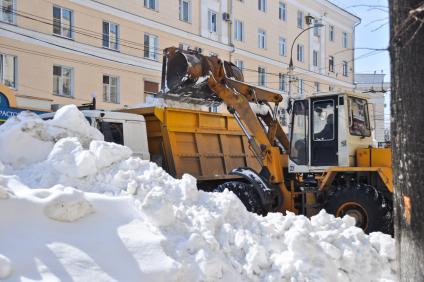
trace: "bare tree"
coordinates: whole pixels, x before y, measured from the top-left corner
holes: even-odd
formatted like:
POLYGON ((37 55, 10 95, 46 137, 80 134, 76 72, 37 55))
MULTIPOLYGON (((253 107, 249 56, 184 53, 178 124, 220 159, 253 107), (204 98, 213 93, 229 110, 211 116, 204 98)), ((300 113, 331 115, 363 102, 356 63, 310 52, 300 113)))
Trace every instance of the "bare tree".
POLYGON ((393 148, 393 158, 395 193, 395 232, 400 281, 424 281, 424 27, 424 0, 390 0, 390 11, 391 43, 390 48, 392 67, 392 85, 391 108, 392 116, 391 133, 393 148))

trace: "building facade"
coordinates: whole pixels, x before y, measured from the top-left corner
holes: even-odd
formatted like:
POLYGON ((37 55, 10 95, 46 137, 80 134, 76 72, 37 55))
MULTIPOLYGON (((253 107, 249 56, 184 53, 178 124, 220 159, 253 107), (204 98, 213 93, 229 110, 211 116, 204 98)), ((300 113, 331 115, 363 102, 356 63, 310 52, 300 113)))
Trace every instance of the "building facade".
POLYGON ((378 142, 388 142, 386 134, 390 124, 390 111, 389 107, 390 101, 390 82, 385 82, 385 73, 378 74, 376 73, 359 73, 355 75, 355 90, 364 93, 368 93, 369 97, 369 102, 371 117, 374 139, 378 142))
POLYGON ((14 89, 25 105, 33 109, 42 100, 44 108, 46 100, 53 104, 81 104, 90 102, 94 95, 99 108, 113 109, 145 102, 147 95, 153 95, 158 91, 161 73, 162 49, 171 46, 194 49, 207 55, 215 54, 234 63, 242 69, 247 82, 278 91, 284 96, 288 91, 288 62, 293 58, 292 95, 308 95, 312 93, 354 89, 354 30, 360 19, 326 0, 91 0, 0 0, 0 82, 14 89), (306 30, 316 24, 323 25, 306 30))

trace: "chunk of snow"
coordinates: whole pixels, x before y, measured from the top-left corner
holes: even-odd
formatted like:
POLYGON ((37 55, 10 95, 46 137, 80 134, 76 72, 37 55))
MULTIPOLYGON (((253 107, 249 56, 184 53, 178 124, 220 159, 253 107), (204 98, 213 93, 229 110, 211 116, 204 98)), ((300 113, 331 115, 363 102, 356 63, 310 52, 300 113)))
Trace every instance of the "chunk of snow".
POLYGON ((96 166, 100 169, 109 166, 114 163, 120 161, 128 159, 132 154, 132 152, 130 148, 118 144, 101 141, 92 141, 89 148, 96 158, 96 166))
POLYGON ((58 221, 69 222, 73 222, 82 218, 94 212, 94 208, 90 202, 85 199, 83 192, 74 189, 69 187, 64 188, 62 187, 54 187, 50 189, 54 190, 53 191, 52 195, 47 198, 47 202, 44 211, 45 215, 50 218, 58 221))
POLYGON ((0 201, 1 199, 5 200, 3 199, 8 199, 9 197, 9 189, 6 188, 0 185, 0 201))
POLYGON ((12 271, 12 265, 10 259, 0 254, 0 279, 5 279, 11 275, 12 271))
POLYGON ((69 105, 63 107, 57 112, 52 120, 44 121, 35 114, 27 111, 23 112, 18 115, 7 120, 0 128, 0 161, 5 165, 9 165, 15 168, 21 168, 31 164, 45 160, 55 144, 59 139, 67 137, 77 137, 84 147, 88 147, 89 143, 93 140, 104 140, 102 134, 96 129, 90 126, 83 114, 79 111, 75 105, 69 105))

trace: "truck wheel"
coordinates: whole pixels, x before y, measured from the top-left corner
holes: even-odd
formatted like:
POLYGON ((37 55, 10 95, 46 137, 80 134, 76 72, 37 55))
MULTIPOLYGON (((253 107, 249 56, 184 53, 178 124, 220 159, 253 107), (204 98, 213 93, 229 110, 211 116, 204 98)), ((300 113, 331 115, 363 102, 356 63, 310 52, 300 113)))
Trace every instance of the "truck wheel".
POLYGON ((391 202, 390 202, 376 189, 369 185, 358 185, 354 187, 335 187, 328 192, 325 208, 327 212, 338 217, 349 215, 355 218, 356 222, 356 226, 362 228, 367 234, 373 232, 380 231, 387 234, 393 234, 393 215, 391 202))
POLYGON ((238 181, 229 181, 231 182, 226 182, 218 186, 213 192, 222 192, 227 189, 235 194, 241 201, 249 212, 256 213, 260 215, 266 215, 263 208, 259 197, 253 186, 250 184, 238 181))

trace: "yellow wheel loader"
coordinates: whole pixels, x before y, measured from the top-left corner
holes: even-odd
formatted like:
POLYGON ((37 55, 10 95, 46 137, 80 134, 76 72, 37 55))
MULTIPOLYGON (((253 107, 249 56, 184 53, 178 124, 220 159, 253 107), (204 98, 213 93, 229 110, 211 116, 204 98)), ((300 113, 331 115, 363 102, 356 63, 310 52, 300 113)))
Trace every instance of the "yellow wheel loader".
POLYGON ((193 51, 187 51, 172 47, 164 50, 161 95, 169 99, 208 105, 225 104, 248 139, 250 147, 261 167, 260 172, 248 167, 235 168, 232 173, 240 177, 238 181, 222 182, 215 190, 220 191, 227 189, 235 193, 241 200, 249 211, 264 215, 270 212, 284 212, 288 211, 309 216, 314 215, 321 209, 340 217, 347 215, 354 217, 357 225, 367 232, 380 231, 387 233, 393 233, 391 148, 373 148, 372 143, 367 97, 353 93, 335 93, 315 96, 290 102, 291 113, 290 132, 287 136, 279 122, 278 110, 283 98, 280 94, 244 83, 243 72, 233 64, 222 60, 215 56, 205 56, 193 51), (253 111, 251 104, 257 104, 267 107, 268 111, 253 111))

